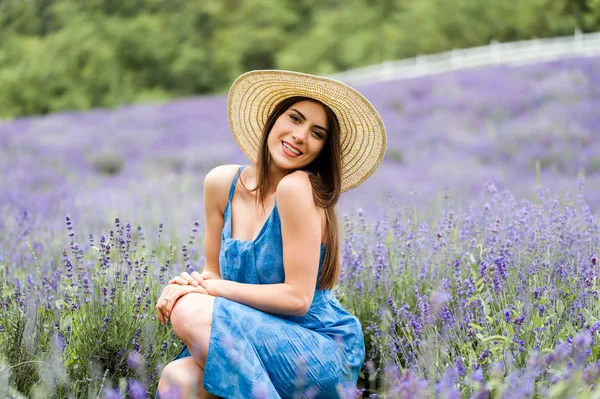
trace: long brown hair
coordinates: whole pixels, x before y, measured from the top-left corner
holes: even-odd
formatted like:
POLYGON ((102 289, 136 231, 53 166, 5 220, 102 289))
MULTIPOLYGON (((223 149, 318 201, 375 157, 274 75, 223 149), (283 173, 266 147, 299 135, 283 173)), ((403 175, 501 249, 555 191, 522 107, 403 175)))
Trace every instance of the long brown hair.
POLYGON ((264 207, 266 189, 270 158, 268 147, 268 137, 277 119, 294 104, 300 101, 311 101, 322 105, 326 113, 328 128, 328 132, 324 146, 315 160, 301 170, 309 171, 309 177, 313 190, 313 197, 315 204, 325 210, 326 218, 326 228, 325 237, 326 245, 325 254, 318 283, 319 289, 332 289, 339 278, 340 260, 340 252, 338 223, 336 211, 336 206, 341 193, 341 165, 340 128, 338 120, 335 114, 328 106, 317 100, 305 97, 296 96, 284 99, 277 104, 267 118, 261 140, 259 152, 256 163, 257 173, 257 186, 253 189, 248 189, 240 178, 241 185, 250 192, 257 191, 256 202, 264 207))

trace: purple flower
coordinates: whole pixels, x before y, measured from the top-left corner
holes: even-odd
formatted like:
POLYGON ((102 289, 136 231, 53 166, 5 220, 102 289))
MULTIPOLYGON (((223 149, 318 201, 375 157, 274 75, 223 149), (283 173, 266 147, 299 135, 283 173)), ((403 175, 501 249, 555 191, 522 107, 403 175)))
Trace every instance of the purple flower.
POLYGON ((484 378, 483 371, 481 368, 477 368, 479 369, 473 371, 470 378, 471 378, 472 381, 478 382, 482 384, 484 383, 484 378))
POLYGON ((139 370, 141 365, 141 354, 137 351, 130 351, 127 358, 127 363, 129 367, 134 369, 139 370))
POLYGON ((521 316, 518 317, 513 320, 513 323, 518 326, 522 325, 522 324, 524 321, 525 316, 522 313, 521 316))
POLYGON ((456 365, 457 371, 459 376, 463 377, 465 376, 467 372, 467 368, 464 364, 463 359, 461 356, 458 356, 456 360, 456 365))
POLYGON ((484 360, 488 358, 490 354, 490 351, 487 347, 481 354, 478 359, 478 363, 482 363, 484 360))
POLYGON ((129 392, 131 399, 145 399, 146 397, 146 390, 142 384, 138 380, 132 379, 133 380, 129 380, 129 392))
POLYGON ((576 335, 573 341, 574 344, 581 349, 585 349, 589 347, 589 346, 592 342, 592 336, 589 331, 585 330, 583 331, 582 331, 576 335))
POLYGON ((539 308, 539 315, 540 317, 543 316, 544 313, 546 308, 545 307, 544 305, 540 305, 539 308))
POLYGON ((484 278, 487 274, 487 264, 483 261, 481 262, 480 271, 480 278, 484 278))
POLYGON ((164 356, 168 348, 168 344, 167 340, 164 340, 162 345, 161 348, 161 357, 165 357, 164 356))
POLYGON ((124 399, 121 395, 118 389, 106 389, 104 393, 104 399, 124 399))
POLYGON ((450 299, 450 295, 448 293, 438 290, 433 290, 430 296, 431 306, 431 310, 433 314, 437 314, 441 312, 446 306, 445 306, 450 299))
POLYGON ((443 375, 441 379, 437 385, 436 389, 439 395, 447 399, 460 399, 460 393, 455 386, 458 382, 458 375, 457 371, 454 367, 450 367, 445 370, 443 375))

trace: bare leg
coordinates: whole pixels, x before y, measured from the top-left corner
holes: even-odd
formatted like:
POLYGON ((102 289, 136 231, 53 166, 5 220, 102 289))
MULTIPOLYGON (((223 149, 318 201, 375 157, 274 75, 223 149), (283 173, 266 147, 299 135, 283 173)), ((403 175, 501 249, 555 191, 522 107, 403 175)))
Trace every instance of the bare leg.
POLYGON ((203 371, 192 358, 188 357, 173 361, 164 368, 158 385, 158 389, 161 399, 187 398, 192 396, 198 397, 198 386, 201 386, 203 379, 203 371))
MULTIPOLYGON (((214 297, 209 295, 199 294, 188 294, 179 299, 173 309, 171 316, 171 321, 175 333, 188 348, 192 356, 188 358, 188 363, 194 361, 197 369, 187 365, 188 369, 193 369, 196 376, 200 375, 200 382, 197 386, 197 390, 201 399, 215 399, 219 397, 209 393, 203 388, 202 384, 210 337, 212 321, 212 312, 214 304, 214 297)), ((176 362, 171 362, 168 366, 176 362)))
POLYGON ((175 399, 192 398, 209 399, 220 398, 203 389, 202 385, 204 372, 198 365, 194 359, 190 357, 179 359, 170 363, 164 368, 158 385, 158 389, 161 399, 175 399))

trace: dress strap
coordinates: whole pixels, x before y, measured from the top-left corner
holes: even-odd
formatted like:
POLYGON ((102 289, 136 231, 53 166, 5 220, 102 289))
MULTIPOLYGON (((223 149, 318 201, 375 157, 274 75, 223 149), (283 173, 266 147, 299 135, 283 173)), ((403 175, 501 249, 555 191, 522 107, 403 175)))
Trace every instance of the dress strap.
POLYGON ((237 181, 241 172, 244 167, 245 166, 240 166, 232 182, 232 183, 229 194, 228 201, 231 201, 232 198, 234 193, 237 181))

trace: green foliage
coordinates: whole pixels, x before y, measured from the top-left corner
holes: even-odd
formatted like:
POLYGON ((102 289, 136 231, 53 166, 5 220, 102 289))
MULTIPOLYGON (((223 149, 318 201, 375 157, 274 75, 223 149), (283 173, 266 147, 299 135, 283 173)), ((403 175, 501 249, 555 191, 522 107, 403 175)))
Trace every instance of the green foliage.
POLYGON ((0 6, 0 118, 95 107, 111 107, 132 102, 224 91, 238 75, 248 70, 276 68, 323 74, 389 60, 490 43, 492 39, 505 41, 572 34, 576 26, 585 31, 596 31, 600 25, 600 0, 529 0, 520 2, 460 0, 449 2, 430 0, 407 2, 397 0, 301 1, 233 0, 223 1, 95 0, 81 2, 74 0, 42 0, 34 2, 5 0, 0 6))

